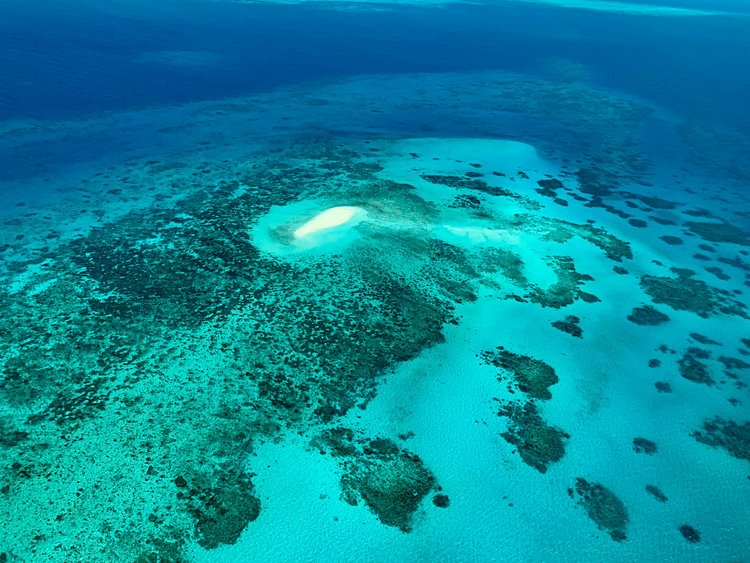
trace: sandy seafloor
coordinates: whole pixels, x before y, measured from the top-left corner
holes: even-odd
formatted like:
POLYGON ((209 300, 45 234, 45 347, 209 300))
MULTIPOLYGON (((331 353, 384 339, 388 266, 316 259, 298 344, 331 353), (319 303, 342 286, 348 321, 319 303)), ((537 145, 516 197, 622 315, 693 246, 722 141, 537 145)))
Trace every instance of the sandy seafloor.
POLYGON ((748 554, 750 325, 746 298, 750 277, 747 139, 684 119, 636 98, 583 83, 488 72, 363 77, 284 89, 252 97, 114 114, 84 122, 3 124, 0 140, 6 147, 47 143, 58 150, 94 140, 112 147, 106 158, 55 167, 3 186, 16 203, 2 217, 2 366, 0 549, 10 561, 744 561, 748 554), (355 205, 369 211, 362 223, 330 232, 308 248, 295 248, 289 233, 318 212, 337 205, 355 205), (666 316, 644 320, 627 319, 647 304, 666 316), (554 370, 555 380, 540 381, 540 361, 554 370), (501 345, 508 354, 505 366, 490 363, 501 345), (652 441, 655 451, 636 451, 636 438, 652 441), (679 529, 686 524, 696 531, 692 541, 679 529))

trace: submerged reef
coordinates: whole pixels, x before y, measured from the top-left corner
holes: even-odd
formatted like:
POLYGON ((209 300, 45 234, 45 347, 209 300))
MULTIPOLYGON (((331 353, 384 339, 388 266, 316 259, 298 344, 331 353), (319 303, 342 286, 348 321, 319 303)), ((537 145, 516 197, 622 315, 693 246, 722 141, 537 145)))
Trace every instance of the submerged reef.
POLYGON ((645 490, 659 502, 667 502, 668 498, 663 492, 660 488, 654 485, 646 485, 645 490))
MULTIPOLYGON (((428 237, 417 227, 433 218, 436 208, 416 195, 414 187, 374 177, 377 170, 340 147, 312 142, 289 147, 247 167, 228 165, 214 183, 175 184, 176 196, 151 207, 119 216, 71 241, 62 241, 28 260, 11 263, 11 270, 21 272, 42 261, 50 265, 32 276, 33 283, 12 294, 0 293, 4 314, 1 324, 0 396, 10 410, 3 416, 0 479, 7 488, 0 517, 16 519, 26 534, 11 538, 19 553, 46 552, 54 541, 59 558, 101 560, 135 560, 142 557, 177 561, 190 540, 208 548, 234 542, 262 508, 254 489, 252 474, 240 470, 257 444, 334 421, 354 407, 367 405, 387 370, 443 340, 442 327, 453 321, 456 304, 473 299, 475 272, 460 249, 428 237), (378 232, 341 252, 286 259, 261 251, 249 236, 254 224, 274 206, 320 196, 320 189, 344 203, 393 209, 417 228, 378 232), (80 504, 69 502, 83 483, 80 504), (46 498, 44 505, 31 505, 23 499, 46 498), (355 202, 348 193, 351 186, 358 188, 355 202)), ((411 454, 374 457, 351 476, 362 498, 389 524, 408 529, 413 493, 431 489, 433 478, 411 454), (398 475, 404 476, 395 497, 380 489, 398 475)), ((186 178, 202 172, 186 167, 174 170, 186 178)), ((10 542, 7 528, 0 531, 0 544, 10 542)))
POLYGON ((513 353, 499 346, 495 351, 485 351, 481 353, 482 359, 487 363, 503 370, 498 377, 499 380, 507 380, 505 373, 509 374, 511 379, 520 391, 535 399, 547 400, 551 398, 549 387, 557 383, 559 379, 553 368, 545 362, 528 356, 513 353))
POLYGON ((711 357, 710 351, 695 347, 692 347, 687 349, 683 355, 678 361, 679 372, 682 377, 690 381, 711 386, 715 384, 715 380, 711 377, 709 369, 705 362, 700 361, 711 357))
MULTIPOLYGON (((399 528, 402 532, 411 532, 412 520, 424 497, 437 487, 436 479, 418 456, 403 449, 390 440, 381 438, 369 439, 356 436, 355 432, 347 428, 338 427, 324 432, 313 440, 313 446, 323 453, 332 455, 340 465, 344 473, 341 479, 342 499, 355 506, 360 498, 383 524, 399 528)), ((437 507, 447 507, 449 503, 447 495, 437 494, 432 501, 437 507)))
POLYGON ((692 543, 696 543, 700 542, 700 533, 694 527, 684 524, 679 527, 680 534, 689 542, 692 543))
MULTIPOLYGON (((151 163, 143 167, 144 180, 168 178, 147 205, 108 216, 73 239, 50 238, 25 257, 17 252, 3 264, 5 287, 25 277, 14 293, 0 292, 4 315, 0 322, 0 397, 8 407, 0 427, 0 479, 7 492, 0 516, 17 518, 28 534, 12 538, 20 553, 46 552, 53 543, 62 558, 101 561, 104 548, 109 560, 179 560, 190 541, 209 549, 233 543, 262 510, 250 470, 241 469, 259 443, 331 425, 355 407, 365 408, 389 370, 443 340, 443 327, 459 323, 456 306, 476 300, 479 289, 508 283, 539 305, 558 308, 599 299, 581 289, 592 277, 578 272, 569 256, 543 256, 558 281, 544 289, 531 282, 520 252, 504 246, 456 246, 432 235, 443 208, 422 198, 413 185, 381 177, 382 165, 334 142, 296 142, 245 163, 151 163), (350 241, 332 251, 284 253, 298 224, 263 226, 272 211, 300 204, 313 216, 320 205, 361 207, 372 219, 357 225, 350 241), (81 505, 69 505, 79 483, 88 483, 81 505), (85 544, 75 539, 94 529, 87 522, 97 522, 96 530, 85 544), (126 510, 111 510, 134 497, 141 500, 126 510), (24 503, 30 497, 48 498, 46 506, 24 503), (134 539, 121 542, 112 529, 134 539), (53 528, 44 518, 48 513, 56 516, 53 528)), ((363 501, 384 524, 408 531, 422 498, 435 488, 435 478, 416 456, 377 440, 353 445, 342 463, 344 499, 363 501)), ((553 245, 579 236, 616 262, 632 257, 628 244, 600 228, 531 214, 494 217, 482 202, 504 196, 531 212, 542 208, 531 199, 472 176, 414 178, 449 186, 461 197, 443 207, 511 234, 522 233, 553 245)), ((533 402, 506 406, 501 413, 510 422, 503 438, 515 445, 524 461, 541 472, 564 455, 565 432, 545 423, 533 402)), ((557 379, 553 369, 540 361, 505 355, 520 392, 544 400, 557 379)), ((121 184, 129 186, 136 169, 121 170, 121 184)))
POLYGON ((527 297, 531 302, 537 303, 543 307, 548 307, 558 309, 570 305, 579 299, 589 303, 599 301, 598 297, 579 289, 585 282, 594 280, 589 274, 582 274, 577 271, 573 259, 567 256, 554 256, 548 262, 550 267, 559 280, 547 288, 533 286, 527 297))
POLYGON ((694 432, 690 435, 701 443, 714 447, 722 448, 734 457, 750 461, 750 421, 742 423, 738 423, 734 421, 725 419, 717 416, 712 419, 704 421, 702 429, 694 432))
POLYGON ((175 486, 178 490, 176 497, 182 501, 184 508, 194 517, 198 544, 210 550, 221 545, 235 543, 246 526, 258 517, 261 507, 260 501, 254 493, 254 488, 250 476, 242 471, 222 471, 218 480, 212 475, 196 474, 186 478, 182 476, 175 477, 175 486))
POLYGON ((493 272, 498 271, 509 281, 515 285, 521 287, 525 287, 529 284, 524 272, 524 264, 520 255, 510 250, 503 248, 488 248, 483 250, 479 253, 475 268, 481 272, 493 272))
POLYGON ((563 320, 553 321, 551 324, 553 327, 574 337, 583 338, 583 330, 580 326, 580 318, 574 315, 569 315, 563 320))
POLYGON ((526 209, 537 210, 541 208, 541 204, 529 198, 508 189, 488 184, 486 181, 475 178, 470 178, 458 176, 427 174, 422 174, 421 177, 429 183, 441 185, 457 189, 478 192, 489 196, 504 197, 514 200, 526 209))
POLYGON ((670 320, 666 314, 649 305, 634 308, 627 318, 629 321, 642 326, 654 326, 662 324, 670 320))
POLYGON ((513 224, 523 226, 525 231, 534 233, 544 240, 559 242, 564 242, 576 236, 601 249, 609 260, 620 263, 624 260, 633 258, 632 250, 629 243, 615 236, 604 229, 588 223, 581 224, 554 218, 535 215, 517 214, 513 220, 513 224))
POLYGON ((654 442, 645 438, 638 437, 633 440, 633 448, 636 453, 643 453, 647 455, 654 455, 658 450, 657 444, 654 442))
POLYGON ((563 458, 565 451, 565 440, 571 436, 560 429, 550 425, 542 418, 535 402, 530 400, 521 403, 517 402, 507 402, 501 406, 497 415, 508 418, 508 428, 500 435, 509 443, 516 447, 523 462, 541 473, 546 473, 549 465, 563 458))
POLYGON ((649 275, 642 276, 640 280, 641 287, 652 299, 656 304, 665 304, 676 310, 689 311, 703 318, 707 318, 720 313, 738 316, 744 318, 749 318, 746 311, 747 305, 733 298, 730 292, 710 286, 703 281, 694 277, 694 272, 688 270, 672 269, 677 277, 664 277, 649 275))
POLYGON ((750 232, 742 229, 732 224, 724 222, 708 222, 690 221, 685 223, 685 227, 691 232, 697 235, 706 241, 718 243, 731 243, 746 246, 750 246, 750 232))
POLYGON ((578 498, 577 504, 583 508, 591 520, 596 524, 598 528, 609 533, 613 540, 620 542, 627 539, 626 532, 629 519, 628 512, 623 502, 609 489, 599 483, 591 483, 584 479, 579 477, 576 481, 574 490, 571 490, 571 495, 575 494, 578 498))

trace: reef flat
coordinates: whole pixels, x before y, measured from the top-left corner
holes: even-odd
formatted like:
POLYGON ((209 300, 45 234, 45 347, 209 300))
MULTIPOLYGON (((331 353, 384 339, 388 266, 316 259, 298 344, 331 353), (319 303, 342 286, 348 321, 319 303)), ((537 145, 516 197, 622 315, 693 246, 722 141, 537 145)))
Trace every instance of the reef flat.
MULTIPOLYGON (((188 131, 196 147, 93 168, 56 208, 19 200, 15 215, 3 218, 0 413, 0 516, 14 525, 0 528, 0 550, 22 560, 143 561, 293 559, 303 553, 323 558, 324 548, 298 539, 313 526, 323 538, 346 537, 357 555, 373 542, 401 557, 412 553, 457 561, 468 541, 477 546, 474 555, 532 553, 541 540, 562 544, 572 528, 581 532, 580 552, 635 561, 657 529, 673 554, 717 541, 726 526, 735 534, 719 553, 731 558, 748 537, 737 524, 746 478, 748 339, 745 290, 747 270, 744 227, 726 228, 721 200, 706 210, 688 195, 644 189, 656 173, 646 151, 638 151, 639 127, 655 117, 647 105, 579 85, 478 74, 466 77, 404 77, 390 85, 413 102, 456 100, 471 111, 451 118, 477 136, 407 136, 379 131, 290 135, 277 129, 316 106, 324 114, 340 98, 341 123, 352 117, 356 104, 386 111, 397 102, 368 99, 374 78, 289 92, 278 100, 236 100, 185 108, 180 133, 159 122, 165 142, 188 131), (473 121, 472 110, 487 116, 490 109, 547 125, 502 138, 490 121, 473 121), (718 520, 696 507, 710 500, 725 517, 718 520), (248 123, 235 140, 220 132, 243 120, 248 123), (688 458, 690 471, 676 470, 669 460, 688 458), (550 140, 549 128, 559 130, 571 144, 550 140), (471 85, 493 85, 481 100, 471 85), (270 116, 257 124, 262 104, 270 116)), ((52 129, 4 134, 8 137, 61 135, 52 129)), ((367 131, 370 115, 356 122, 367 131)))

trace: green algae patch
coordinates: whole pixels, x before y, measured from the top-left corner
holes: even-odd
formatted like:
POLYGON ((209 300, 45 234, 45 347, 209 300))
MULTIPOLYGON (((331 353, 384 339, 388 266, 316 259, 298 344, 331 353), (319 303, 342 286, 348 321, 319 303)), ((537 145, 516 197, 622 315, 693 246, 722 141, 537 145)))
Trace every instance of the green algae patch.
POLYGON ((702 443, 717 448, 722 448, 732 456, 736 458, 750 461, 750 421, 741 423, 725 419, 717 416, 712 419, 704 421, 702 429, 691 434, 693 438, 702 443))
POLYGON ((620 542, 627 540, 626 532, 629 518, 627 509, 623 502, 609 489, 603 485, 595 482, 591 483, 580 477, 576 479, 574 492, 577 497, 577 504, 583 508, 588 516, 596 525, 599 529, 607 532, 613 540, 620 542))
POLYGON ((729 291, 710 286, 703 281, 695 278, 693 272, 673 268, 676 277, 667 277, 648 275, 641 276, 640 286, 651 298, 654 303, 667 305, 673 309, 691 312, 703 318, 707 318, 720 313, 747 318, 747 305, 734 299, 729 291))
POLYGON ((413 525, 413 516, 426 496, 437 487, 436 479, 418 456, 400 447, 391 440, 382 438, 369 439, 358 437, 351 429, 339 427, 325 431, 311 442, 322 453, 328 453, 337 459, 344 473, 341 479, 342 499, 355 506, 361 500, 383 524, 397 528, 403 532, 411 532, 413 525))
POLYGON ((514 402, 507 402, 500 409, 497 415, 508 418, 507 430, 500 435, 504 440, 516 448, 523 462, 541 473, 546 473, 549 465, 562 459, 565 453, 565 441, 570 436, 560 429, 548 424, 540 414, 534 401, 527 401, 522 403, 514 402))
POLYGON ((503 370, 499 376, 498 380, 507 380, 509 375, 518 390, 535 399, 546 400, 551 398, 549 387, 557 383, 559 379, 554 369, 548 364, 540 360, 527 356, 513 353, 499 346, 495 351, 485 351, 481 353, 482 359, 487 363, 503 370))

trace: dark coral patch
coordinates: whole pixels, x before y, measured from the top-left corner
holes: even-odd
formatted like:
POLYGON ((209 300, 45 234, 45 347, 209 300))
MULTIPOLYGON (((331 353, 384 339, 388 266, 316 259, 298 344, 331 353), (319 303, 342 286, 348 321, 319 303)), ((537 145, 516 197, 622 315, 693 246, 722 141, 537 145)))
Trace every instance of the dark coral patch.
POLYGON ((29 437, 29 433, 19 429, 13 424, 10 421, 0 418, 0 446, 8 447, 8 448, 17 446, 29 437))
POLYGON ((486 248, 479 255, 480 259, 475 266, 477 270, 484 272, 493 272, 498 271, 508 280, 512 283, 520 287, 524 287, 529 283, 524 274, 524 263, 520 255, 507 249, 499 248, 486 248))
POLYGON ((323 453, 329 452, 336 457, 344 471, 341 481, 342 499, 355 506, 360 498, 383 524, 399 528, 403 532, 411 532, 413 515, 426 495, 437 486, 435 478, 419 457, 401 448, 391 440, 380 438, 370 439, 358 438, 352 430, 345 428, 339 428, 325 432, 311 442, 323 453))
POLYGON ((642 276, 640 282, 641 287, 652 299, 656 304, 665 304, 676 310, 690 311, 701 317, 705 318, 720 313, 748 318, 746 313, 747 305, 735 300, 729 292, 712 287, 701 280, 696 279, 693 272, 685 270, 673 269, 677 277, 664 277, 648 275, 642 276))
POLYGON ((538 412, 536 404, 531 400, 524 403, 509 402, 503 405, 498 413, 499 416, 508 417, 508 429, 500 435, 509 443, 515 446, 523 462, 541 473, 545 473, 549 465, 562 459, 565 453, 565 439, 569 438, 568 434, 561 430, 548 424, 538 412))
POLYGON ((696 543, 700 542, 700 533, 693 527, 689 525, 685 524, 681 526, 680 525, 679 530, 681 534, 688 542, 692 543, 696 543))
POLYGON ((505 372, 509 373, 519 390, 533 398, 547 400, 551 398, 549 387, 560 381, 553 367, 543 361, 527 356, 513 353, 499 346, 495 351, 486 351, 481 354, 482 359, 489 364, 504 369, 498 379, 505 379, 505 372))
POLYGON ((563 189, 564 187, 563 183, 559 179, 553 178, 540 180, 536 183, 541 187, 535 189, 536 192, 543 196, 553 198, 557 197, 557 191, 563 189))
POLYGON ((515 200, 525 208, 535 210, 540 209, 540 204, 528 198, 510 190, 500 187, 492 186, 483 180, 458 176, 422 174, 422 178, 430 183, 442 185, 458 189, 464 189, 483 193, 490 196, 507 197, 515 200))
POLYGON ((448 496, 444 494, 436 494, 433 498, 433 504, 440 508, 445 508, 450 506, 450 500, 448 496))
POLYGON ((590 519, 602 530, 607 531, 614 540, 620 542, 626 540, 626 531, 629 520, 628 512, 623 502, 609 489, 599 483, 590 483, 582 478, 576 478, 575 491, 579 497, 577 504, 583 507, 590 519))
POLYGON ((734 457, 750 461, 750 421, 742 423, 724 419, 720 417, 716 417, 712 419, 704 421, 702 430, 693 432, 691 436, 700 442, 713 447, 718 447, 725 450, 734 457))
POLYGON ((544 307, 549 307, 558 309, 570 305, 579 299, 589 302, 600 301, 596 296, 584 292, 579 288, 585 283, 594 279, 588 274, 582 274, 577 271, 573 259, 568 256, 555 256, 550 259, 549 264, 557 277, 557 281, 546 289, 536 286, 532 287, 530 292, 527 296, 530 301, 537 303, 544 307))
POLYGON ((662 240, 667 244, 675 246, 677 245, 681 245, 683 244, 683 240, 679 237, 674 236, 670 235, 666 235, 659 237, 662 240))
POLYGON ((667 502, 668 498, 663 492, 660 488, 654 485, 646 485, 645 490, 653 497, 660 502, 667 502))
POLYGON ((745 246, 750 246, 750 233, 732 224, 724 222, 713 222, 691 221, 685 223, 685 227, 691 232, 710 242, 725 243, 732 243, 745 246))
POLYGON ((213 477, 198 475, 189 481, 182 479, 189 488, 185 488, 186 493, 177 495, 186 502, 188 512, 194 517, 198 543, 207 550, 221 545, 234 544, 248 524, 256 519, 260 512, 260 500, 254 495, 254 488, 249 475, 242 472, 236 474, 231 471, 220 471, 213 477))
POLYGON ((715 340, 714 340, 709 337, 696 332, 690 333, 690 338, 701 344, 706 345, 714 345, 716 346, 722 344, 715 340))
POLYGON ((715 380, 711 376, 709 369, 705 362, 700 361, 711 356, 707 351, 696 347, 690 347, 678 361, 678 367, 680 375, 684 378, 690 381, 711 386, 715 384, 715 380))
POLYGON ((720 267, 704 267, 705 270, 713 275, 718 279, 723 281, 727 281, 731 279, 731 276, 727 275, 720 267))
POLYGON ((750 363, 747 362, 739 358, 723 356, 718 357, 718 361, 722 363, 727 370, 734 369, 742 369, 742 370, 750 368, 750 363))
POLYGON ((643 453, 647 455, 654 455, 658 450, 657 444, 654 442, 645 438, 638 437, 633 440, 633 448, 636 453, 643 453))
POLYGON ((453 201, 449 207, 456 208, 475 209, 479 209, 482 204, 481 200, 477 197, 473 195, 469 194, 459 194, 454 197, 453 201))
POLYGON ((583 330, 580 326, 580 318, 573 315, 569 315, 563 320, 555 321, 551 323, 553 327, 572 336, 579 338, 582 338, 583 330))
POLYGON ((645 305, 633 309, 630 315, 628 315, 627 319, 636 324, 643 326, 654 326, 665 323, 670 320, 669 316, 649 305, 645 305))

